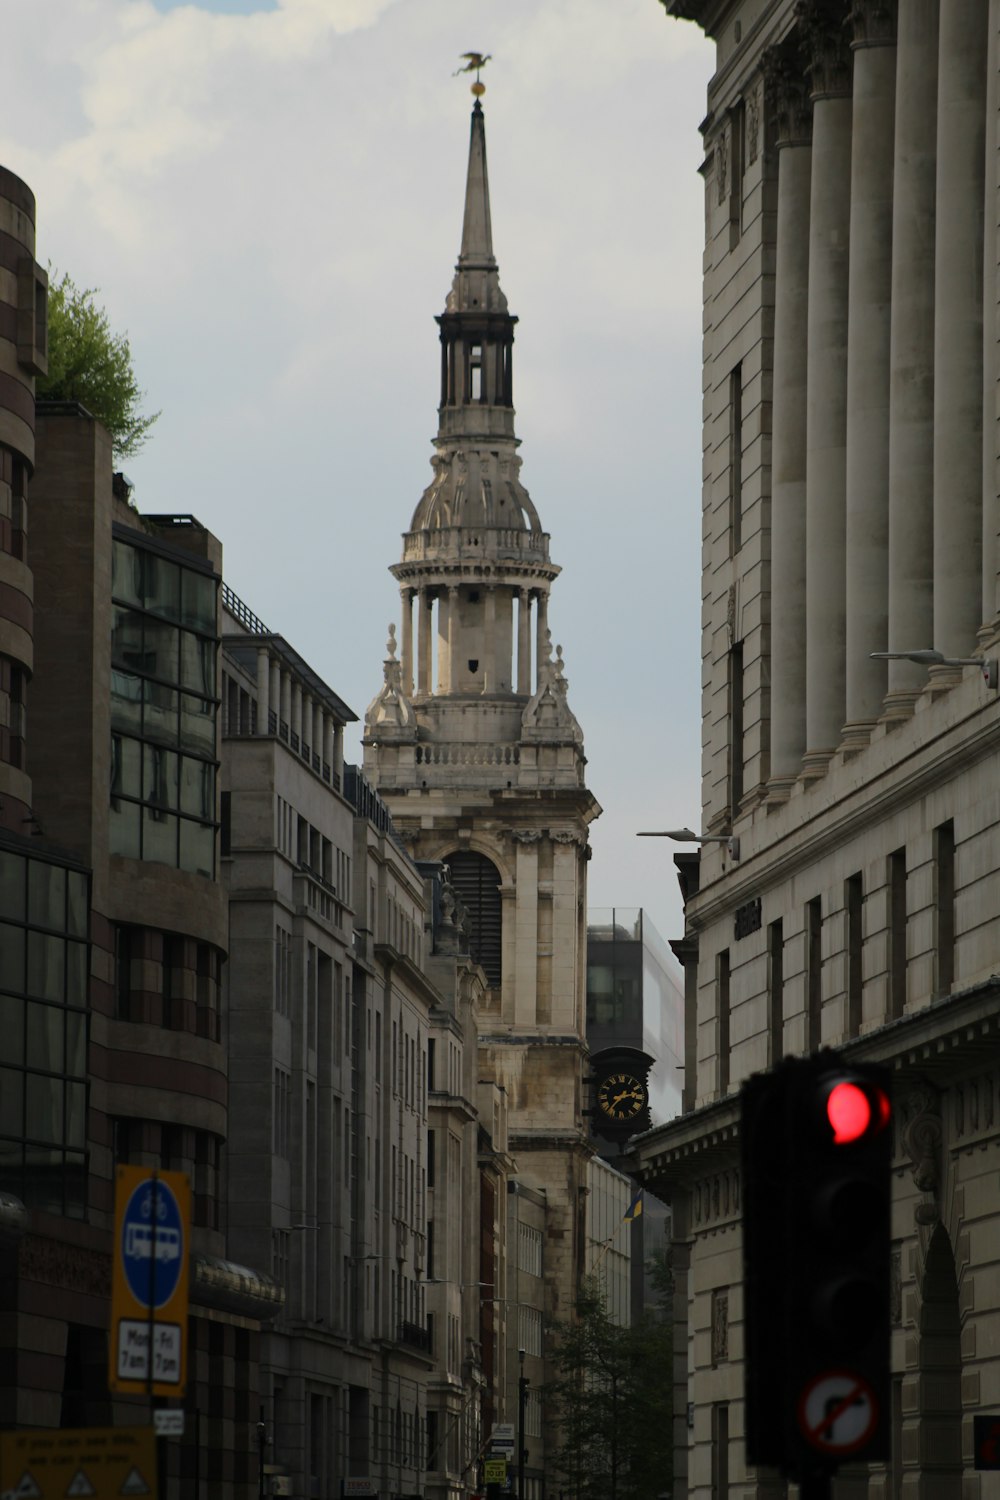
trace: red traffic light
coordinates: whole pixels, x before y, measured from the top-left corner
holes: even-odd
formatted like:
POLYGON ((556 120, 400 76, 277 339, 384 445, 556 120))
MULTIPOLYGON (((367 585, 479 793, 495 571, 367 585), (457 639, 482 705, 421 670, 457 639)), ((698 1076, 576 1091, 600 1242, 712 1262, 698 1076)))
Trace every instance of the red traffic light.
POLYGON ((888 1122, 890 1115, 889 1099, 881 1088, 870 1086, 866 1087, 854 1081, 844 1080, 834 1084, 827 1095, 826 1106, 827 1119, 832 1129, 834 1145, 852 1144, 868 1135, 881 1131, 888 1122))

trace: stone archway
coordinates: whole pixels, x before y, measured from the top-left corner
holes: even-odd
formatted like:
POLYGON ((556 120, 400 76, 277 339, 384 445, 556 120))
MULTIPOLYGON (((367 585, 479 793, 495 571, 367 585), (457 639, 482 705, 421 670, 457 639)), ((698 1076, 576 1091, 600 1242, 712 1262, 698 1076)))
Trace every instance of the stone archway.
POLYGON ((956 1265, 947 1231, 939 1222, 931 1236, 924 1259, 920 1296, 916 1417, 909 1443, 904 1435, 904 1463, 909 1471, 903 1492, 920 1500, 961 1500, 962 1482, 961 1330, 956 1265))

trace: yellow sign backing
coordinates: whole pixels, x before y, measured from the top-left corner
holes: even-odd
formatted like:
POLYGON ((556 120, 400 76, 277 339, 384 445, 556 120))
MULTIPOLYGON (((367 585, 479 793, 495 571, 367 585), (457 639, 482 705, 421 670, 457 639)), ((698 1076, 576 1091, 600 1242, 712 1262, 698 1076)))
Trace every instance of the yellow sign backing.
POLYGON ((115 1229, 109 1358, 109 1389, 127 1393, 181 1396, 185 1391, 186 1373, 190 1215, 190 1187, 186 1173, 154 1171, 149 1168, 123 1165, 116 1170, 115 1229))
POLYGON ((66 1500, 66 1496, 88 1497, 92 1500, 120 1500, 124 1497, 143 1497, 147 1500, 156 1500, 157 1490, 155 1438, 151 1428, 107 1428, 17 1431, 0 1433, 0 1491, 37 1500, 66 1500))

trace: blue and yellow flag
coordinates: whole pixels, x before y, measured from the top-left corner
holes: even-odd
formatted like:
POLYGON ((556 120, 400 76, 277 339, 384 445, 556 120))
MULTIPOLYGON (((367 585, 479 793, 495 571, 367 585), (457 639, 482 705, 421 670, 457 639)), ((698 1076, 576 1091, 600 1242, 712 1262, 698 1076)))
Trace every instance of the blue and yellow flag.
POLYGON ((640 1187, 633 1197, 624 1216, 623 1221, 633 1221, 642 1215, 643 1207, 643 1191, 640 1187))

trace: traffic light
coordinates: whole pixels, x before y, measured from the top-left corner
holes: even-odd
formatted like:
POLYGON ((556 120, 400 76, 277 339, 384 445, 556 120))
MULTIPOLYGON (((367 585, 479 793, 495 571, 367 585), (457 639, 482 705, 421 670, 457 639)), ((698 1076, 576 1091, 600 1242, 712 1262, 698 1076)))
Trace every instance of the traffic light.
POLYGON ((781 1466, 791 1476, 835 1468, 840 1462, 884 1459, 889 1457, 890 1230, 891 1108, 888 1074, 882 1069, 846 1062, 835 1052, 825 1051, 806 1059, 786 1059, 773 1073, 752 1078, 743 1088, 741 1121, 743 1180, 748 1457, 752 1463, 781 1466))

